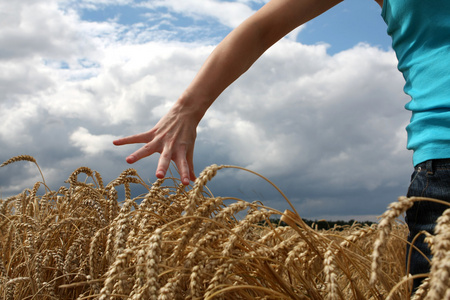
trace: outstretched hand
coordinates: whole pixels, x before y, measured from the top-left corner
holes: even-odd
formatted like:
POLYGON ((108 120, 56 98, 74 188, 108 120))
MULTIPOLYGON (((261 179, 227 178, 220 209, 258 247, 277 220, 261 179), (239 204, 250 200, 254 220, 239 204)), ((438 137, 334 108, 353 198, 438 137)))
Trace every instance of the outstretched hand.
POLYGON ((170 165, 170 161, 174 161, 178 169, 182 183, 187 185, 196 178, 194 173, 193 160, 194 145, 196 137, 196 128, 198 123, 194 117, 188 112, 182 110, 180 106, 175 105, 155 126, 154 128, 149 131, 118 139, 112 142, 117 146, 129 144, 144 143, 145 145, 127 157, 126 161, 131 164, 143 158, 151 155, 155 153, 161 153, 156 172, 157 178, 164 178, 170 165))

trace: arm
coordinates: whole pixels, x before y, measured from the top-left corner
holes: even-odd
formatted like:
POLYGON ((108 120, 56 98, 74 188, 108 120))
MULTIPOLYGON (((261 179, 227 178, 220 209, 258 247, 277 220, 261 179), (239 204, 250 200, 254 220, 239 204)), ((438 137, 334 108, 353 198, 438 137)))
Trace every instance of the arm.
POLYGON ((116 140, 113 144, 118 145, 137 143, 146 143, 142 147, 126 158, 128 163, 133 163, 156 152, 161 153, 156 173, 157 178, 164 178, 172 159, 178 167, 183 184, 189 184, 189 179, 194 180, 193 158, 194 144, 196 136, 196 127, 209 107, 224 90, 241 75, 272 45, 292 30, 319 15, 343 0, 272 0, 236 28, 218 45, 205 62, 193 80, 174 105, 164 117, 150 131, 116 140))
POLYGON ((319 15, 343 0, 272 0, 230 33, 216 48, 211 54, 187 89, 182 97, 199 97, 207 103, 197 100, 196 104, 204 104, 205 111, 220 94, 228 86, 241 75, 271 46, 292 30, 319 15), (209 90, 203 90, 206 86, 209 90))

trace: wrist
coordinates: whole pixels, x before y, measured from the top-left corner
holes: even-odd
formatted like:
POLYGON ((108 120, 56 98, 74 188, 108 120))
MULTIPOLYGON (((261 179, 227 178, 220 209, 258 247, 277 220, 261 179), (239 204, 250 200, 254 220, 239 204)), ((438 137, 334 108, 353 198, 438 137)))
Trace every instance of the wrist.
POLYGON ((186 91, 178 98, 178 99, 173 108, 180 113, 189 114, 198 124, 206 112, 213 101, 209 101, 207 97, 203 95, 195 95, 186 91))

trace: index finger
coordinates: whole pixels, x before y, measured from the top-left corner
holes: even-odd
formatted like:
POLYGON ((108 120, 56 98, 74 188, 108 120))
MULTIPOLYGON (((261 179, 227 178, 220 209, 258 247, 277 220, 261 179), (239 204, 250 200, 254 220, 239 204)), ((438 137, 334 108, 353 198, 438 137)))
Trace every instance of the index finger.
POLYGON ((113 141, 113 144, 117 146, 129 144, 144 143, 150 142, 152 138, 152 134, 149 132, 144 132, 146 133, 141 133, 125 137, 117 139, 113 141))
POLYGON ((137 150, 126 158, 126 161, 131 164, 143 158, 151 155, 158 152, 161 152, 157 144, 156 145, 154 141, 152 142, 147 143, 139 149, 137 150))

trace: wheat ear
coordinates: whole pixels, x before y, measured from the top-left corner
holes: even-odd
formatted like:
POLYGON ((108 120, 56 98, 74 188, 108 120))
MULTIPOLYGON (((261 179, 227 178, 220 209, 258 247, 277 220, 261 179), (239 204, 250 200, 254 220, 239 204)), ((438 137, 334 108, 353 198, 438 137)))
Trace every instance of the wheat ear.
POLYGON ((387 242, 389 236, 392 229, 392 223, 403 213, 412 206, 414 202, 413 198, 400 197, 397 202, 391 203, 388 210, 382 215, 382 219, 378 227, 378 237, 374 243, 374 247, 372 257, 372 261, 370 283, 373 286, 377 280, 379 269, 381 262, 381 256, 387 242))
POLYGON ((445 299, 445 295, 450 283, 450 212, 450 208, 444 211, 443 215, 438 218, 435 230, 436 237, 433 240, 434 243, 432 249, 433 258, 431 264, 431 269, 429 291, 426 299, 434 300, 445 299))
POLYGON ((18 161, 26 161, 33 162, 37 167, 39 171, 43 181, 44 185, 46 185, 45 182, 45 180, 42 171, 37 163, 36 159, 33 156, 29 155, 20 155, 13 157, 3 162, 0 166, 0 168, 18 161))

